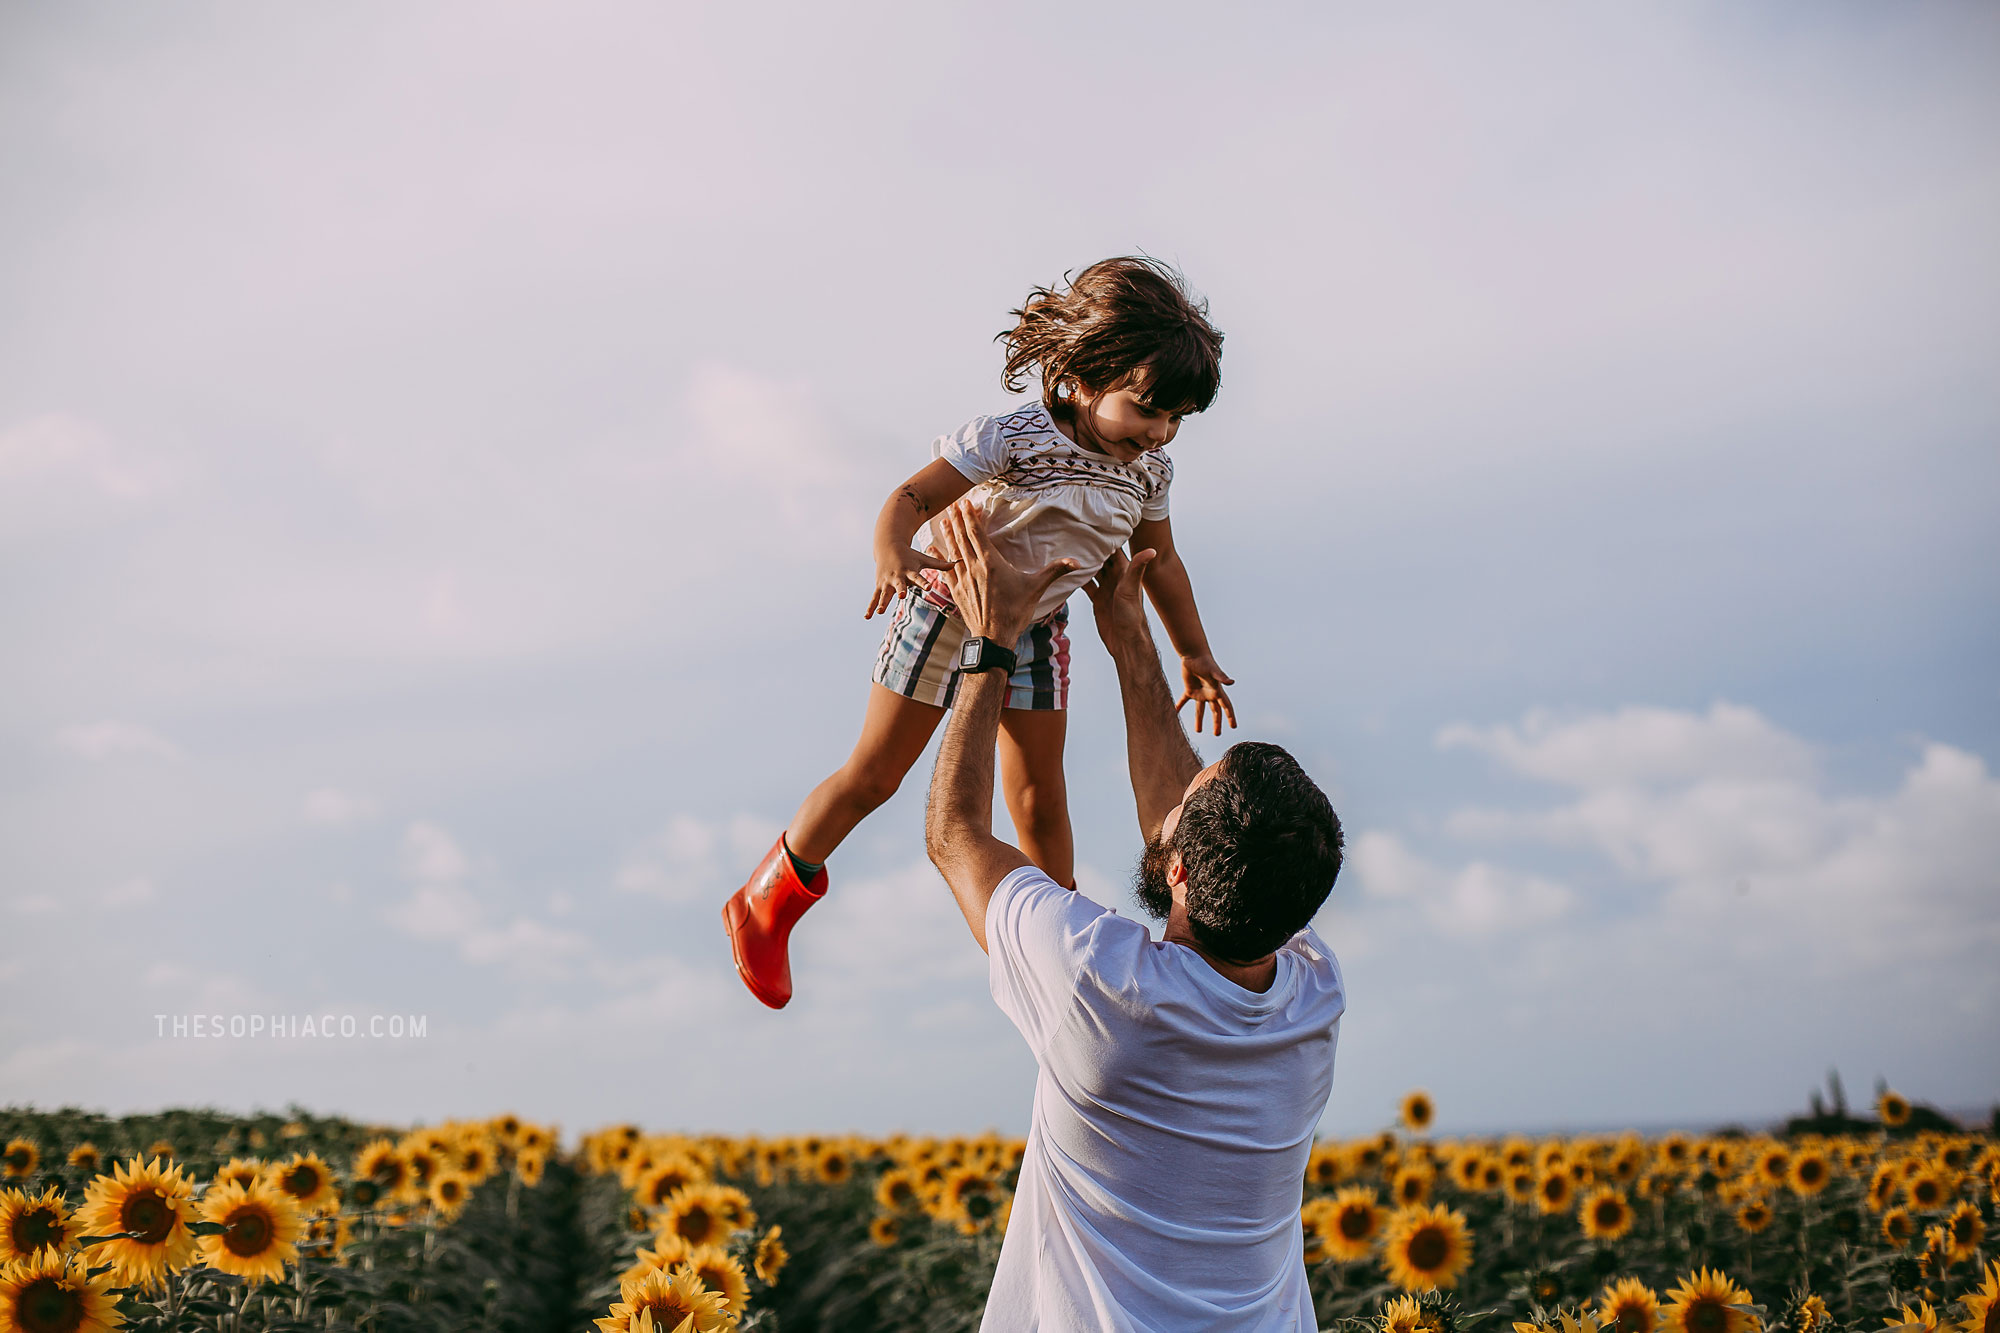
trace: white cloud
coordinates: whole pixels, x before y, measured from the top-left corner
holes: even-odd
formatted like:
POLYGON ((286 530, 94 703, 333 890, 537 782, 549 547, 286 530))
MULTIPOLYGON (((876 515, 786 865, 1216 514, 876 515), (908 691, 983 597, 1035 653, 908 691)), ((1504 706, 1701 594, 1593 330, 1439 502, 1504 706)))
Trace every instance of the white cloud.
POLYGON ((613 876, 614 887, 622 892, 645 894, 669 903, 683 904, 712 899, 718 904, 745 881, 779 836, 783 827, 764 818, 740 813, 725 820, 709 821, 683 814, 673 816, 661 830, 625 856, 613 876))
POLYGON ((1442 728, 1437 739, 1441 748, 1468 748, 1487 754, 1515 773, 1581 789, 1683 782, 1696 778, 1799 781, 1811 778, 1816 768, 1811 747, 1780 730, 1752 709, 1717 701, 1705 715, 1654 707, 1629 706, 1614 712, 1565 720, 1546 710, 1531 711, 1518 727, 1503 724, 1482 728, 1460 723, 1442 728))
POLYGON ((308 822, 330 826, 341 826, 364 821, 376 812, 376 805, 370 798, 333 787, 320 787, 306 794, 302 801, 302 812, 308 822))
POLYGON ((95 423, 63 413, 46 413, 0 430, 0 538, 43 536, 126 509, 154 494, 159 482, 158 473, 141 467, 113 447, 105 431, 95 423))
POLYGON ((1574 894, 1564 886, 1544 877, 1478 861, 1448 871, 1411 852, 1395 834, 1369 830, 1355 839, 1348 860, 1364 891, 1372 897, 1410 901, 1418 905, 1432 924, 1452 934, 1482 934, 1543 924, 1563 916, 1573 906, 1574 894))
POLYGON ((123 755, 149 755, 171 758, 179 755, 179 748, 157 731, 137 724, 107 719, 92 723, 67 726, 58 733, 57 742, 62 748, 75 755, 95 761, 123 755))
POLYGON ((589 941, 580 933, 556 928, 522 915, 502 926, 491 925, 487 908, 466 881, 473 863, 449 831, 421 820, 407 827, 399 852, 399 869, 414 884, 410 898, 384 909, 383 916, 396 929, 416 939, 454 945, 460 957, 472 964, 501 966, 518 975, 552 977, 568 976, 571 961, 586 952, 589 941))
POLYGON ((47 915, 58 912, 60 905, 54 897, 43 894, 17 896, 13 901, 15 911, 25 915, 47 915))

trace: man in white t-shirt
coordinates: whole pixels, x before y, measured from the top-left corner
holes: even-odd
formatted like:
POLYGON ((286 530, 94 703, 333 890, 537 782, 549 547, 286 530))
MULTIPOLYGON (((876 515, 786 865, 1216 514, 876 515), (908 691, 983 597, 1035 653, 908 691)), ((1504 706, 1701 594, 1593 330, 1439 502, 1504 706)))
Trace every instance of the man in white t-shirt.
POLYGON ((1006 1238, 982 1325, 983 1333, 1227 1329, 1235 1333, 1286 1333, 1317 1328, 1305 1274, 1299 1206, 1312 1137, 1329 1095, 1344 988, 1336 959, 1307 925, 1329 893, 1341 860, 1340 825, 1324 795, 1280 747, 1244 742, 1204 769, 1182 730, 1146 621, 1136 570, 1150 555, 1114 556, 1090 591, 1100 632, 1116 664, 1127 724, 1130 771, 1146 850, 1134 885, 1142 907, 1165 923, 1163 938, 1051 880, 991 831, 994 737, 1007 685, 1006 657, 1044 589, 1068 570, 1062 562, 1031 574, 1011 567, 988 541, 978 512, 960 503, 939 517, 933 527, 967 631, 966 668, 930 786, 926 844, 989 960, 990 990, 1033 1049, 1039 1066, 1030 1130, 1006 1238))

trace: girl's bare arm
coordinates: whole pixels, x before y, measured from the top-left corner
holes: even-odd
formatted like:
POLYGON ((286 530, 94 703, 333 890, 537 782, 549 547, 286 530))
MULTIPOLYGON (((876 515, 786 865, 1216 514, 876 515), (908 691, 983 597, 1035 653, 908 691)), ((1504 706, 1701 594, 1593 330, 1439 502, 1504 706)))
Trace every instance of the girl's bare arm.
POLYGON ((906 586, 915 585, 923 569, 948 570, 950 563, 914 549, 910 541, 925 522, 966 493, 973 482, 948 461, 938 458, 910 478, 888 497, 879 513, 874 533, 875 585, 864 618, 890 609, 906 586))
POLYGON ((1144 586, 1182 663, 1184 688, 1176 709, 1192 700, 1197 704, 1196 732, 1203 730, 1209 708, 1214 710, 1213 732, 1220 736, 1225 718, 1232 729, 1237 725, 1233 705, 1224 687, 1235 683, 1215 661, 1195 601, 1189 576, 1174 546, 1170 519, 1142 520, 1135 529, 1131 544, 1132 550, 1154 549, 1157 556, 1143 568, 1144 586))

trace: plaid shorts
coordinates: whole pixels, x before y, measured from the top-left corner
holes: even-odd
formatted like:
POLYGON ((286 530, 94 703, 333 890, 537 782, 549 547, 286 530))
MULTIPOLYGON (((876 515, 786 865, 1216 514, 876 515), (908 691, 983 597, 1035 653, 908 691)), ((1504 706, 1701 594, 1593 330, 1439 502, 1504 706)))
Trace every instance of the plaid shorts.
MULTIPOLYGON (((957 666, 958 650, 968 632, 961 619, 913 591, 906 591, 898 602, 876 660, 872 681, 921 703, 950 707, 961 675, 957 666)), ((1011 675, 1005 706, 1010 709, 1065 710, 1069 688, 1070 646, 1066 631, 1068 616, 1066 604, 1028 629, 1014 644, 1018 662, 1011 675)))

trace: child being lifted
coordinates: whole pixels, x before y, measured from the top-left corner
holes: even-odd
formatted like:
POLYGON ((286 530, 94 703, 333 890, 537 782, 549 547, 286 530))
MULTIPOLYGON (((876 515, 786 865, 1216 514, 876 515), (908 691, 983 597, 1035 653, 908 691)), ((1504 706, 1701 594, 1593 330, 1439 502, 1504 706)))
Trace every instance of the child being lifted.
POLYGON ((826 861, 857 824, 894 794, 950 707, 961 673, 1000 669, 1010 676, 999 741, 1001 783, 1022 851, 1058 883, 1073 884, 1073 848, 1063 770, 1069 667, 1066 600, 1122 545, 1155 554, 1141 566, 1146 590, 1181 660, 1185 703, 1195 701, 1197 733, 1213 709, 1215 734, 1237 722, 1225 686, 1234 683, 1212 656, 1167 514, 1173 467, 1164 451, 1186 416, 1208 408, 1219 389, 1222 336, 1173 270, 1152 259, 1124 256, 1089 265, 1063 291, 1035 287, 1007 333, 1003 387, 1018 394, 1032 369, 1041 380, 1041 402, 998 416, 981 416, 931 444, 932 462, 896 490, 882 507, 875 531, 876 580, 864 615, 894 611, 876 660, 862 733, 847 762, 812 791, 744 887, 727 901, 722 913, 739 974, 757 1000, 779 1009, 792 997, 787 938, 800 916, 827 892, 826 861), (1065 563, 1040 600, 1034 625, 1013 645, 968 637, 941 574, 949 564, 911 545, 920 526, 969 491, 984 510, 994 545, 1016 567, 1034 571, 1065 563))

